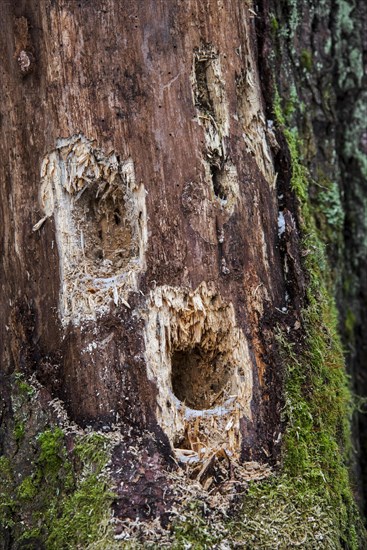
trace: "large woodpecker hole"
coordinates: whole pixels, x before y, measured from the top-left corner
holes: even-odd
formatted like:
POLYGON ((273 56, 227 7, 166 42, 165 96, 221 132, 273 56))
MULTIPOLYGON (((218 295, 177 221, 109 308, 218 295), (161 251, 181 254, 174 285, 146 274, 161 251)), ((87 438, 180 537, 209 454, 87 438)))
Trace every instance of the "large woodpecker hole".
MULTIPOLYGON (((239 456, 241 441, 240 420, 245 416, 251 418, 252 382, 252 362, 249 352, 247 341, 241 328, 237 326, 234 305, 223 300, 214 283, 203 282, 194 290, 183 287, 158 286, 151 292, 146 325, 146 352, 148 377, 157 386, 157 419, 179 456, 182 448, 198 454, 196 458, 201 460, 202 450, 206 458, 211 450, 226 449, 235 456, 239 456)), ((182 458, 189 456, 184 453, 182 458)))
POLYGON ((34 231, 42 225, 47 217, 54 215, 60 264, 61 286, 59 309, 62 324, 67 325, 71 320, 75 325, 85 320, 95 320, 98 315, 105 315, 113 306, 118 307, 121 302, 125 304, 129 292, 137 286, 136 273, 143 269, 146 240, 145 193, 143 184, 136 185, 133 161, 129 158, 121 161, 112 150, 107 155, 83 135, 75 135, 68 138, 59 138, 55 149, 44 158, 41 169, 40 203, 46 216, 35 225, 34 231))
POLYGON ((208 352, 199 347, 194 347, 193 349, 185 350, 178 350, 173 353, 172 360, 172 388, 176 397, 187 406, 192 409, 201 410, 213 408, 222 402, 223 391, 232 373, 232 367, 225 361, 220 353, 208 352))

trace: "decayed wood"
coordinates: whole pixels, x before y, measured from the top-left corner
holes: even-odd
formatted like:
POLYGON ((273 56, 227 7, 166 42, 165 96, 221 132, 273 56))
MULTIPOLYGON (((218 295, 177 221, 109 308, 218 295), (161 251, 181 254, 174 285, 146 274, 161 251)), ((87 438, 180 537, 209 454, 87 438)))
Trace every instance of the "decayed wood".
MULTIPOLYGON (((15 369, 34 374, 52 398, 62 398, 72 421, 97 427, 117 422, 140 433, 147 428, 158 435, 157 449, 162 461, 170 453, 168 443, 198 452, 211 442, 210 426, 215 426, 217 415, 201 413, 200 422, 186 427, 177 415, 189 418, 192 410, 223 408, 231 402, 241 404, 219 425, 233 452, 249 460, 275 460, 279 443, 279 393, 275 389, 279 376, 273 330, 278 318, 301 303, 302 287, 287 298, 278 231, 278 210, 274 156, 279 148, 271 121, 266 121, 257 63, 253 12, 246 1, 206 2, 193 1, 159 2, 45 0, 2 4, 2 12, 1 185, 2 253, 0 303, 5 324, 1 326, 1 365, 6 374, 15 369), (192 371, 206 364, 208 380, 198 378, 200 384, 209 384, 201 405, 172 379, 173 353, 176 371, 191 361, 192 371), (116 190, 104 207, 99 196, 109 187, 116 190), (119 283, 128 270, 135 275, 119 283), (217 378, 216 387, 209 385, 210 377, 217 378), (126 177, 127 162, 133 176, 126 177), (119 266, 114 254, 121 250, 119 266)), ((296 226, 287 225, 295 274, 298 267, 296 226)))

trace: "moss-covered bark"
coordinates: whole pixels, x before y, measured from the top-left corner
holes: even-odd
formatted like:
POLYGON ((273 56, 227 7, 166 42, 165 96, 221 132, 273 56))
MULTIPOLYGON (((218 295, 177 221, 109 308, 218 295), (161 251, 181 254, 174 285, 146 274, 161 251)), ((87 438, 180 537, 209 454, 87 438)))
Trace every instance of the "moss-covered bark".
MULTIPOLYGON (((338 329, 346 355, 347 372, 351 376, 354 399, 360 411, 366 391, 364 371, 366 360, 363 330, 365 325, 366 299, 365 274, 367 262, 365 241, 366 227, 366 158, 365 135, 366 78, 365 71, 366 48, 365 35, 367 12, 363 2, 290 2, 274 5, 271 17, 273 22, 273 37, 277 47, 274 59, 279 71, 277 81, 289 127, 301 141, 299 149, 300 157, 308 172, 308 190, 306 195, 314 217, 319 237, 324 244, 328 265, 327 285, 330 293, 335 297, 338 310, 338 329)), ((355 413, 353 421, 353 446, 356 452, 351 459, 353 463, 355 492, 362 508, 365 494, 364 451, 365 429, 364 414, 355 413)))

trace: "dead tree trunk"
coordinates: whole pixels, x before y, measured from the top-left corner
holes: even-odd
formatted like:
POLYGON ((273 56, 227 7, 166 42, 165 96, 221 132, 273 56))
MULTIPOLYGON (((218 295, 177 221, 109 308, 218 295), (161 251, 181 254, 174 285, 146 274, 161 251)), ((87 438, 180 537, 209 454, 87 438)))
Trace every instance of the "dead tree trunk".
MULTIPOLYGON (((123 519, 166 517, 176 498, 166 473, 189 458, 200 463, 199 478, 208 489, 216 484, 212 457, 221 452, 232 465, 250 461, 274 467, 279 460, 283 427, 280 414, 284 403, 284 369, 276 339, 276 327, 282 326, 302 348, 303 318, 308 277, 302 262, 301 224, 295 191, 291 189, 292 161, 283 131, 275 122, 272 103, 276 87, 274 68, 267 57, 276 41, 272 42, 270 8, 239 0, 199 2, 50 0, 2 3, 1 144, 1 231, 2 259, 0 272, 2 401, 2 453, 35 481, 25 456, 33 441, 32 462, 41 461, 37 434, 57 425, 65 429, 68 458, 73 454, 75 434, 96 431, 114 439, 111 468, 116 490, 115 514, 123 519), (29 399, 22 437, 15 437, 19 409, 19 379, 37 391, 38 399, 29 399)), ((17 548, 23 529, 6 525, 7 548, 17 548)), ((50 535, 40 532, 28 537, 36 547, 50 535)), ((11 512, 32 528, 35 520, 18 510, 11 512)))
POLYGON ((181 404, 198 411, 224 406, 230 394, 237 394, 228 413, 217 419, 219 433, 232 420, 234 452, 240 453, 240 423, 247 436, 242 439, 243 452, 248 454, 247 441, 258 441, 258 450, 251 445, 251 453, 273 452, 270 434, 278 422, 274 397, 266 380, 276 375, 276 367, 264 345, 277 319, 287 307, 277 224, 278 212, 271 141, 276 136, 267 128, 257 66, 253 16, 246 5, 237 2, 228 7, 172 6, 147 2, 143 9, 122 3, 53 3, 7 7, 3 122, 3 146, 5 197, 3 208, 4 246, 2 307, 5 315, 3 361, 9 372, 19 367, 29 374, 34 373, 52 395, 62 398, 73 421, 99 426, 120 420, 140 429, 163 430, 173 446, 181 441, 191 425, 178 414, 181 404), (268 318, 261 335, 259 319, 268 318), (252 414, 251 401, 257 404, 252 414))

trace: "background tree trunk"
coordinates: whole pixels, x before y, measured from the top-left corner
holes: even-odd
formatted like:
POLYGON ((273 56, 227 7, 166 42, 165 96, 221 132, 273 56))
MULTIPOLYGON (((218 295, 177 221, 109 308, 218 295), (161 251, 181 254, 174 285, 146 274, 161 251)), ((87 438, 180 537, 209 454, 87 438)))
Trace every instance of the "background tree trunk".
MULTIPOLYGON (((344 3, 259 5, 239 0, 156 2, 45 0, 2 5, 1 191, 2 260, 0 273, 2 410, 1 439, 4 548, 37 547, 82 547, 105 538, 108 549, 113 546, 99 527, 111 504, 120 523, 113 526, 118 538, 137 535, 123 521, 161 519, 155 538, 183 544, 196 537, 204 548, 221 542, 212 517, 213 539, 174 524, 171 512, 192 494, 180 488, 183 481, 196 487, 195 499, 221 494, 221 507, 236 514, 243 483, 279 470, 285 417, 292 426, 289 359, 298 357, 305 376, 300 392, 311 400, 317 385, 305 366, 311 361, 310 316, 303 312, 318 299, 312 269, 315 244, 307 239, 310 228, 328 244, 328 259, 335 268, 330 276, 326 267, 319 276, 329 302, 336 287, 345 338, 352 347, 352 372, 357 372, 364 357, 359 335, 364 322, 366 249, 358 237, 366 235, 363 209, 356 205, 355 194, 367 201, 362 181, 364 139, 361 109, 362 79, 362 26, 356 9, 344 3), (359 118, 359 130, 344 130, 349 117, 359 118), (296 176, 310 183, 305 193, 297 187, 296 176), (349 145, 342 144, 342 135, 349 131, 349 145), (352 51, 348 38, 351 34, 356 47, 352 51), (353 192, 346 183, 353 176, 353 192), (113 485, 114 497, 106 490, 113 485)), ((355 514, 348 480, 342 488, 331 490, 332 498, 344 498, 346 514, 355 514)), ((338 338, 320 312, 320 339, 334 349, 338 338)), ((349 416, 343 360, 338 367, 342 415, 349 416)), ((333 442, 344 445, 348 437, 340 418, 333 428, 333 442)), ((223 533, 227 541, 244 545, 253 532, 246 526, 242 535, 223 533)), ((353 546, 342 521, 334 518, 336 536, 353 546)), ((334 375, 319 374, 319 381, 334 390, 334 375)), ((343 450, 335 467, 345 470, 343 450)), ((288 436, 281 463, 292 445, 288 436)))

